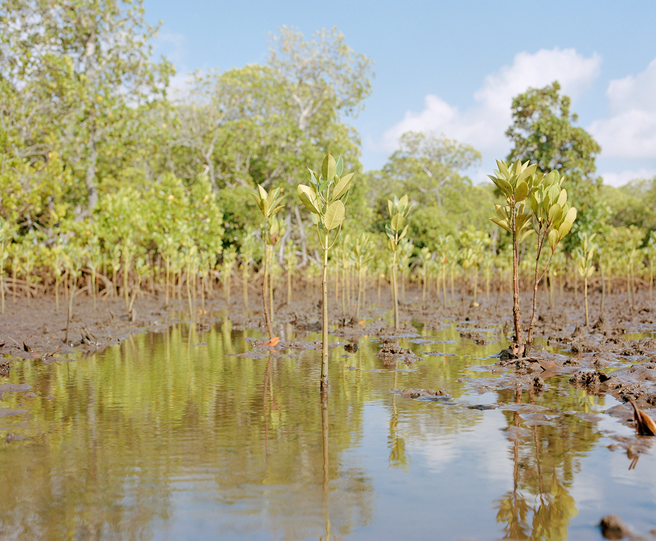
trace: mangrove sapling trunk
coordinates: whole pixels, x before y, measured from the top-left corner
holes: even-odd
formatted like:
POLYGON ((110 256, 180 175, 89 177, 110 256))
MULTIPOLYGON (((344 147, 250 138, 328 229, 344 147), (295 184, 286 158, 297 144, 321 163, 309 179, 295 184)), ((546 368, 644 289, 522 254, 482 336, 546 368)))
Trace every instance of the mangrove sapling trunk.
POLYGON ((600 260, 599 264, 599 268, 601 277, 602 287, 602 292, 600 302, 600 316, 603 317, 604 313, 604 309, 606 290, 605 284, 604 267, 600 260))
POLYGON ((73 303, 75 295, 76 287, 76 273, 73 272, 71 278, 71 283, 69 295, 68 310, 67 317, 66 332, 65 336, 64 343, 68 344, 70 324, 72 316, 73 308, 73 303))
POLYGON ((396 250, 393 254, 392 269, 392 290, 394 309, 394 327, 397 332, 399 328, 399 321, 398 298, 397 278, 396 271, 396 250))
POLYGON ((585 315, 585 323, 586 327, 589 327, 589 320, 588 299, 588 280, 587 276, 585 277, 584 278, 584 293, 585 315))
POLYGON ((248 270, 246 264, 242 264, 242 296, 243 300, 244 310, 248 315, 249 310, 248 289, 248 270))
POLYGON ((268 294, 268 244, 268 226, 265 220, 264 233, 264 244, 265 242, 264 257, 263 279, 262 286, 262 295, 265 319, 267 330, 269 335, 269 339, 273 339, 273 332, 271 324, 271 319, 269 313, 269 309, 267 300, 268 294))
POLYGON ((324 239, 324 255, 323 262, 322 285, 322 352, 321 381, 320 385, 323 392, 328 389, 329 354, 328 339, 328 329, 329 325, 328 316, 328 295, 327 282, 328 262, 329 240, 329 234, 327 230, 324 239))

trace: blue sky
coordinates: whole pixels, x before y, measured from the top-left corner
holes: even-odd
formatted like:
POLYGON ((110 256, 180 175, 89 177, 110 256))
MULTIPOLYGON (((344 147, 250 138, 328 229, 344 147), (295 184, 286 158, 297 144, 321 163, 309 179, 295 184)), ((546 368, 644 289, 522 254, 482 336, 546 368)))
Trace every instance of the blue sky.
POLYGON ((481 179, 494 168, 494 159, 505 157, 510 147, 504 133, 510 122, 510 99, 530 86, 541 87, 558 78, 579 117, 579 125, 590 131, 603 148, 597 160, 598 171, 608 184, 619 185, 633 178, 650 178, 656 174, 656 4, 654 0, 593 1, 581 0, 538 2, 465 0, 446 2, 395 1, 363 2, 257 1, 145 0, 146 18, 151 24, 162 22, 154 53, 163 54, 177 66, 176 84, 180 85, 191 70, 227 69, 267 61, 269 33, 284 25, 298 27, 308 39, 316 29, 336 27, 344 33, 348 46, 374 60, 373 95, 367 99, 364 112, 351 122, 359 131, 362 141, 362 161, 366 169, 381 167, 394 150, 397 137, 406 130, 434 131, 473 145, 484 154, 481 169, 468 172, 473 179, 481 179))

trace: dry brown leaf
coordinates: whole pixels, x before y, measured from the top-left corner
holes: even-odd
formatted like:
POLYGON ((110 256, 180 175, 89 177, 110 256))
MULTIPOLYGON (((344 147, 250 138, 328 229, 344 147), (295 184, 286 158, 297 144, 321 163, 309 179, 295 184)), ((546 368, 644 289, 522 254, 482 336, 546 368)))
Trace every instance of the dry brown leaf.
POLYGON ((643 411, 638 409, 633 399, 629 397, 628 399, 632 406, 634 410, 634 417, 636 424, 636 429, 639 435, 656 435, 656 422, 647 414, 643 411))

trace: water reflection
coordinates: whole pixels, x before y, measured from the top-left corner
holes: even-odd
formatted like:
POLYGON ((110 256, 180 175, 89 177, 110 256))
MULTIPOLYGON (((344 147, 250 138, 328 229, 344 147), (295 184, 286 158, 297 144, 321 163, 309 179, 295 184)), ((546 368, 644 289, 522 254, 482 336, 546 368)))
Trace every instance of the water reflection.
MULTIPOLYGON (((10 383, 32 383, 35 399, 20 393, 5 393, 0 408, 22 408, 26 413, 0 419, 0 485, 4 490, 0 509, 0 538, 60 539, 65 538, 300 538, 388 537, 406 530, 428 535, 437 523, 445 525, 441 537, 564 539, 585 508, 575 500, 576 478, 603 436, 596 423, 565 412, 599 412, 604 402, 570 387, 565 378, 549 378, 550 387, 542 394, 510 390, 488 392, 484 401, 549 408, 543 423, 519 409, 469 410, 464 406, 480 401, 469 386, 473 379, 490 375, 471 366, 492 363, 486 357, 497 352, 503 343, 482 345, 460 340, 455 324, 433 333, 425 330, 401 344, 425 358, 408 369, 405 365, 388 370, 375 355, 380 343, 363 336, 358 351, 349 356, 341 346, 331 348, 330 398, 324 400, 318 390, 320 350, 253 351, 253 332, 236 330, 228 319, 208 329, 177 325, 160 334, 135 334, 116 347, 84 360, 47 365, 35 360, 13 365, 10 383), (406 388, 442 388, 456 405, 410 400, 389 391, 406 388), (462 521, 474 508, 481 520, 462 521), (26 439, 4 440, 8 432, 26 439)), ((320 337, 297 334, 288 326, 285 338, 309 343, 320 337)), ((656 498, 637 492, 644 508, 656 509, 656 498)), ((645 468, 655 463, 647 455, 645 468)))

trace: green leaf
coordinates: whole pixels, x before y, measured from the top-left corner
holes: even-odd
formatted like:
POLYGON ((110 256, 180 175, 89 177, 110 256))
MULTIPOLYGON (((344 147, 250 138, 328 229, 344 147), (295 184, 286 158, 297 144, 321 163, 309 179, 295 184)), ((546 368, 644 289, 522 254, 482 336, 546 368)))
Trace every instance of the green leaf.
POLYGON ((565 203, 567 201, 567 197, 568 195, 566 190, 562 188, 557 202, 562 207, 565 203))
POLYGON ((403 239, 406 235, 409 227, 409 224, 406 224, 405 228, 404 228, 399 237, 399 240, 403 239))
POLYGON ((497 177, 497 185, 502 193, 509 201, 513 193, 513 188, 511 184, 506 180, 500 177, 497 177))
POLYGON ((388 200, 388 212, 390 217, 394 216, 393 215, 393 206, 394 206, 392 201, 390 200, 388 200))
POLYGON ((320 214, 320 210, 317 202, 316 193, 310 187, 305 185, 299 184, 297 188, 297 194, 300 200, 307 209, 311 212, 315 214, 320 214))
POLYGON ((328 206, 325 216, 324 221, 325 226, 327 230, 331 230, 336 228, 340 226, 343 222, 345 215, 345 206, 341 200, 336 200, 328 206))
POLYGON ((511 233, 511 229, 506 220, 499 219, 495 217, 491 217, 490 220, 504 229, 510 233, 511 233))
POLYGON ((322 174, 323 178, 329 181, 333 179, 336 173, 336 164, 335 159, 329 153, 324 159, 322 165, 322 174))
POLYGON ((548 215, 549 221, 553 223, 559 221, 562 215, 562 207, 557 203, 556 203, 549 208, 548 215))
POLYGON ((266 200, 268 194, 267 193, 267 192, 262 186, 258 184, 258 189, 259 195, 262 200, 266 200))
POLYGON ((401 212, 405 211, 408 205, 408 197, 406 193, 399 201, 398 206, 398 207, 401 212))
POLYGON ((569 219, 565 219, 558 229, 558 231, 560 239, 564 238, 570 231, 572 227, 573 223, 574 222, 567 220, 569 219))
POLYGON ((516 189, 515 192, 515 200, 516 202, 523 201, 527 196, 529 192, 529 188, 527 183, 523 181, 518 184, 516 189))
POLYGON ((553 229, 549 232, 548 237, 548 239, 552 252, 554 252, 558 243, 560 240, 560 238, 558 230, 554 229, 553 229))
POLYGON ((318 191, 319 193, 323 193, 326 189, 328 185, 330 182, 330 180, 324 180, 319 184, 318 191))
POLYGON ((335 174, 339 177, 341 177, 343 170, 343 161, 341 156, 339 156, 336 161, 336 172, 335 174))
POLYGON ((395 252, 397 248, 397 244, 392 237, 391 239, 388 239, 388 248, 390 251, 395 252))
POLYGON ((592 276, 595 271, 595 269, 596 268, 592 267, 587 271, 587 276, 588 278, 592 276))
POLYGON ((354 174, 355 173, 350 173, 341 178, 337 184, 333 192, 332 197, 334 199, 338 199, 349 190, 354 174))
POLYGON ((308 170, 310 173, 310 183, 314 185, 318 185, 318 181, 316 177, 316 173, 312 170, 308 168, 308 170))
POLYGON ((565 221, 569 221, 573 224, 576 219, 577 215, 577 210, 575 207, 571 207, 567 213, 565 217, 565 221))
POLYGON ((398 232, 399 231, 404 227, 405 219, 403 215, 404 214, 398 213, 396 214, 395 214, 391 221, 391 225, 393 229, 394 230, 398 232))

